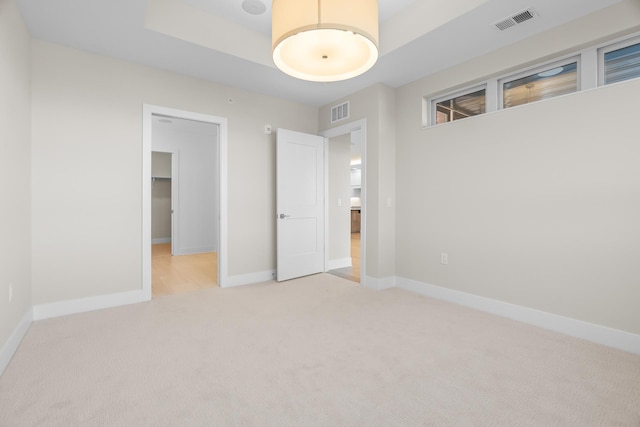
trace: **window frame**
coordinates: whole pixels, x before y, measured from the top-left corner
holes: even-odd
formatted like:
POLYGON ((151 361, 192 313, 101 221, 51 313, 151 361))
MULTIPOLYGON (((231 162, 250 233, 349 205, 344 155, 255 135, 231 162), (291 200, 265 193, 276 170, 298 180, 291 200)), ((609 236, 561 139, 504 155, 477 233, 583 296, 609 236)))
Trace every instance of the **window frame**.
MULTIPOLYGON (((436 95, 422 95, 422 129, 436 127, 436 103, 472 93, 479 90, 485 89, 485 112, 478 115, 504 110, 504 83, 551 69, 576 62, 577 84, 576 91, 558 96, 560 97, 604 86, 604 55, 610 52, 640 43, 640 32, 636 32, 630 34, 600 42, 558 55, 554 57, 548 56, 549 60, 531 61, 527 64, 534 64, 525 68, 517 67, 509 68, 514 71, 505 70, 482 78, 478 78, 468 81, 466 85, 456 85, 462 89, 452 89, 436 92, 436 95)), ((634 78, 610 84, 616 84, 640 78, 634 78)), ((539 100, 545 101, 553 98, 539 100)), ((441 123, 446 124, 453 122, 441 123)))
MULTIPOLYGON (((436 105, 440 102, 471 94, 483 90, 485 91, 485 112, 477 115, 487 114, 486 102, 488 95, 488 86, 487 81, 479 84, 468 86, 458 90, 447 92, 443 94, 431 97, 425 97, 423 98, 427 104, 428 108, 428 117, 426 121, 423 117, 423 126, 430 127, 438 125, 436 122, 437 118, 437 109, 436 105)), ((441 125, 451 123, 458 120, 454 120, 452 121, 439 124, 441 125)), ((474 115, 466 118, 476 117, 474 115)))
POLYGON ((634 35, 634 36, 615 41, 601 46, 597 50, 598 62, 597 66, 598 72, 598 86, 600 87, 623 82, 624 81, 633 80, 634 78, 625 80, 618 82, 606 84, 605 81, 605 55, 610 52, 625 48, 633 45, 640 44, 640 35, 634 35))
MULTIPOLYGON (((579 92, 582 90, 582 66, 581 53, 575 54, 543 63, 502 76, 497 79, 498 93, 497 106, 497 110, 502 110, 510 108, 514 108, 525 104, 508 107, 504 107, 504 84, 516 80, 546 71, 576 63, 576 68, 577 80, 576 91, 571 93, 571 94, 579 92)), ((530 104, 546 100, 546 99, 535 101, 527 104, 530 104)), ((557 95, 560 96, 567 95, 569 94, 557 95)))

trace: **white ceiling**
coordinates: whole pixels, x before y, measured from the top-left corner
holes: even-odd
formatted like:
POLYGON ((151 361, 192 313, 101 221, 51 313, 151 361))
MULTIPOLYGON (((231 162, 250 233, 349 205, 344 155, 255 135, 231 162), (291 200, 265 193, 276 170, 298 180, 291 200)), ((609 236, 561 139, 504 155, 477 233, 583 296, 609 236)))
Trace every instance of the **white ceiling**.
POLYGON ((242 0, 16 0, 32 34, 36 38, 80 49, 176 72, 243 89, 319 106, 379 82, 396 87, 544 31, 616 3, 620 0, 380 0, 380 59, 372 69, 363 75, 343 82, 319 83, 301 81, 277 71, 270 59, 270 0, 261 0, 267 8, 263 15, 250 15, 242 9, 242 0), (494 28, 494 23, 530 7, 540 15, 532 20, 502 32, 494 28))

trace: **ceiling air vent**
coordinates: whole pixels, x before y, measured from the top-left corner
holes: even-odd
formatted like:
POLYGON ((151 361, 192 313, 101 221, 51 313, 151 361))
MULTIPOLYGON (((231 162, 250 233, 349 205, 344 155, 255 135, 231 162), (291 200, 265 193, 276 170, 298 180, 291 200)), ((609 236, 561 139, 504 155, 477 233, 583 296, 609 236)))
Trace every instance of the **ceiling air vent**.
POLYGON ((536 11, 532 8, 522 11, 495 23, 495 27, 502 31, 515 26, 523 23, 532 19, 538 15, 536 11))
POLYGON ((341 120, 345 119, 349 117, 349 103, 348 101, 344 103, 331 108, 331 123, 334 123, 341 120))

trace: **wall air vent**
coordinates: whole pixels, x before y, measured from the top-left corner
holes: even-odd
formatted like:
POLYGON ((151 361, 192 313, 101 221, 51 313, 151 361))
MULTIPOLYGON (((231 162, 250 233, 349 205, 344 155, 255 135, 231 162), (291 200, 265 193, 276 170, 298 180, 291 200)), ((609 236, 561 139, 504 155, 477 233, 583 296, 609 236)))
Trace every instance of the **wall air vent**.
POLYGON ((349 103, 348 101, 344 103, 331 108, 331 123, 334 123, 341 120, 345 119, 349 117, 349 103))
POLYGON ((493 25, 502 32, 507 29, 523 23, 532 19, 539 15, 533 8, 529 8, 529 9, 519 12, 511 16, 497 22, 493 25))

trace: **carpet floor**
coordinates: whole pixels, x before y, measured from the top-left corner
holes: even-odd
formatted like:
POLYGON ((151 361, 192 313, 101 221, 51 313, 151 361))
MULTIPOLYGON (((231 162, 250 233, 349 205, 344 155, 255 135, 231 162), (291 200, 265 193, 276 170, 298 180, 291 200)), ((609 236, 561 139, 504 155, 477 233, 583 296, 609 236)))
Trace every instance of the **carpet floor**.
POLYGON ((0 378, 0 426, 582 426, 640 426, 640 356, 613 349, 474 310, 400 290, 372 291, 335 276, 321 274, 278 284, 273 282, 231 289, 217 288, 155 298, 151 302, 34 322, 4 374, 0 378))

